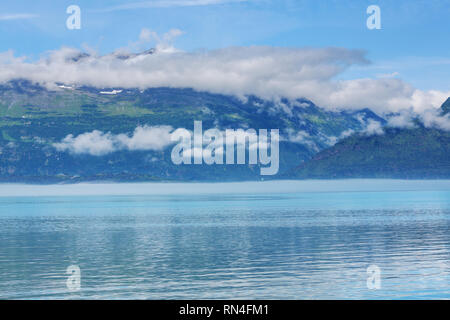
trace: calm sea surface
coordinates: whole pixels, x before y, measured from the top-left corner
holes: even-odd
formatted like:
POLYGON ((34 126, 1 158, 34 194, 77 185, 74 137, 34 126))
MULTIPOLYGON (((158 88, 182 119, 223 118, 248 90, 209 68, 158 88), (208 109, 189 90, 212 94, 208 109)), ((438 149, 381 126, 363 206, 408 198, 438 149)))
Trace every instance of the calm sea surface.
POLYGON ((450 299, 450 181, 349 180, 337 181, 268 182, 225 184, 101 184, 62 186, 38 186, 0 185, 0 299, 317 299, 391 298, 396 299, 450 299), (68 289, 66 269, 72 265, 80 266, 81 274, 80 291, 73 292, 68 289), (369 289, 367 268, 373 264, 380 269, 380 289, 369 289))

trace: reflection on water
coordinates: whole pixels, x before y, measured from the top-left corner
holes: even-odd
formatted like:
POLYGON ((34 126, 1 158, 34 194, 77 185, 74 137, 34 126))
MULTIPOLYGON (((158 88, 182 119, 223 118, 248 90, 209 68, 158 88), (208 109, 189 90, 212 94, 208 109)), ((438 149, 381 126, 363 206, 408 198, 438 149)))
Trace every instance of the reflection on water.
POLYGON ((227 195, 202 195, 59 197, 16 197, 0 198, 0 298, 49 299, 93 298, 98 299, 130 298, 157 299, 232 299, 381 298, 450 298, 450 192, 440 191, 351 192, 227 195), (77 264, 81 269, 81 292, 69 292, 66 286, 66 267, 77 264), (368 290, 366 269, 371 263, 381 267, 381 290, 368 290))

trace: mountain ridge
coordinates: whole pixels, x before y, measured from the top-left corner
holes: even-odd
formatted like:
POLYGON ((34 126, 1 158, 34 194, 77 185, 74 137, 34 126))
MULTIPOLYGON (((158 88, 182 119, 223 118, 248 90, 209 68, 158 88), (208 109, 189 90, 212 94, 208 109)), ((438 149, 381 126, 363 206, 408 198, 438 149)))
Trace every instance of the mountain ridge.
POLYGON ((0 85, 0 181, 86 181, 95 180, 144 181, 148 180, 219 181, 260 180, 259 167, 251 165, 245 166, 176 166, 171 163, 169 150, 134 151, 122 150, 102 155, 76 154, 66 151, 59 151, 53 146, 70 135, 74 137, 96 131, 109 135, 132 135, 136 128, 146 126, 168 126, 192 130, 194 121, 202 120, 204 128, 233 129, 280 129, 283 139, 280 143, 280 174, 294 168, 299 162, 308 160, 318 151, 334 143, 347 130, 359 131, 364 129, 366 121, 370 120, 382 122, 386 121, 368 109, 353 111, 334 112, 325 110, 306 99, 269 101, 250 95, 245 102, 235 97, 196 91, 191 89, 161 88, 139 89, 101 88, 83 86, 77 87, 62 84, 51 90, 25 80, 18 80, 0 85))
MULTIPOLYGON (((448 172, 449 136, 447 132, 420 126, 415 129, 395 129, 386 127, 387 121, 367 108, 351 111, 326 111, 307 99, 268 101, 251 95, 244 101, 236 97, 197 91, 187 88, 153 88, 145 89, 100 88, 59 84, 55 89, 49 89, 22 79, 0 84, 0 181, 44 183, 91 181, 227 181, 260 180, 259 165, 224 165, 176 166, 171 161, 170 149, 158 150, 120 150, 100 155, 57 150, 54 146, 67 138, 96 134, 101 136, 120 135, 130 136, 138 128, 164 126, 193 130, 193 121, 202 120, 204 128, 233 129, 279 129, 282 136, 280 143, 280 170, 278 175, 263 179, 292 178, 297 179, 320 178, 377 177, 421 178, 450 177, 448 172), (369 122, 378 122, 385 132, 383 135, 370 135, 364 132, 369 122), (415 161, 421 165, 415 167, 406 164, 415 161), (398 150, 404 150, 404 157, 398 154, 398 150)), ((442 112, 447 113, 450 106, 450 97, 442 106, 442 112)))
MULTIPOLYGON (((438 129, 426 128, 416 120, 416 128, 384 128, 384 134, 370 136, 360 135, 355 135, 342 140, 335 145, 318 153, 307 162, 300 165, 286 176, 293 178, 306 179, 347 178, 401 178, 408 179, 437 178, 446 179, 450 178, 450 132, 438 129)), ((441 107, 443 114, 447 113, 450 101, 450 97, 441 107)))
POLYGON ((442 114, 446 114, 450 113, 450 96, 443 104, 441 107, 442 111, 442 114))

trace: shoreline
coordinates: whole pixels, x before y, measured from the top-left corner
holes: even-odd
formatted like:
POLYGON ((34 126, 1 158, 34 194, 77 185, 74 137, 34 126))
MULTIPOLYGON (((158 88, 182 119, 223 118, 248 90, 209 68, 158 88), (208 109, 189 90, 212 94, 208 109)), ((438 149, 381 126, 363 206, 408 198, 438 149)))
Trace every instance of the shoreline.
POLYGON ((9 197, 44 196, 92 196, 171 195, 210 194, 255 194, 308 193, 313 192, 317 193, 336 192, 378 192, 401 191, 450 191, 450 179, 430 180, 371 179, 343 179, 341 180, 280 180, 237 182, 145 182, 127 183, 105 182, 85 182, 74 184, 62 184, 38 185, 15 183, 0 183, 0 198, 9 197))

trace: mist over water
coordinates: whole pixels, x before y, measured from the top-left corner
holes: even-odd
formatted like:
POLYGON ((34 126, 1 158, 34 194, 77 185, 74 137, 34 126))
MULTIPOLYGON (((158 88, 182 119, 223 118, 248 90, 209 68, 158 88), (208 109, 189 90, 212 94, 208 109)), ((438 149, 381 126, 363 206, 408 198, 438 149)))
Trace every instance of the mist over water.
POLYGON ((286 180, 272 181, 221 183, 135 183, 104 183, 98 182, 90 183, 48 185, 16 184, 0 184, 0 197, 23 196, 70 196, 81 195, 85 196, 92 195, 168 195, 191 194, 224 194, 279 193, 314 192, 346 192, 351 191, 355 192, 362 191, 421 191, 450 190, 450 180, 403 180, 381 179, 349 179, 347 180, 286 180))
POLYGON ((351 180, 347 181, 300 181, 223 184, 130 184, 42 186, 0 185, 0 298, 39 299, 91 298, 96 299, 296 299, 319 298, 450 298, 450 181, 351 180), (66 286, 67 277, 66 270, 69 265, 78 265, 81 270, 81 291, 71 293, 66 286), (375 290, 367 288, 367 269, 368 265, 377 265, 381 271, 381 289, 375 290))

